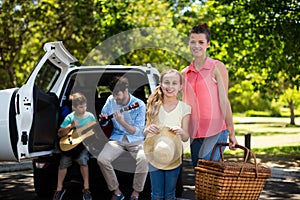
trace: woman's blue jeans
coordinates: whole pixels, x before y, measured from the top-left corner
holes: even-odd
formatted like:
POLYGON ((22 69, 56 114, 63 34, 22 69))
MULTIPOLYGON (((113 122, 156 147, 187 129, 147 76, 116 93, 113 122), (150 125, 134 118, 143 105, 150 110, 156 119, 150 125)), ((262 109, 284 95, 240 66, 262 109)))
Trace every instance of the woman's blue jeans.
POLYGON ((154 167, 150 164, 149 163, 150 178, 151 182, 152 192, 151 197, 152 195, 152 200, 175 200, 176 198, 176 185, 177 181, 180 171, 181 166, 171 170, 161 170, 154 167))
MULTIPOLYGON (((191 142, 190 149, 191 147, 191 154, 192 162, 194 167, 197 166, 198 161, 199 157, 199 152, 202 146, 205 141, 205 138, 196 138, 198 139, 193 139, 191 142)), ((227 142, 228 134, 228 130, 223 130, 222 132, 218 133, 218 137, 217 137, 215 142, 214 143, 209 145, 209 149, 207 150, 208 154, 207 154, 203 157, 200 159, 209 160, 211 156, 211 155, 214 145, 218 142, 227 142)), ((221 159, 220 151, 218 150, 220 145, 218 145, 217 150, 216 150, 212 159, 212 160, 217 161, 221 159)), ((226 147, 222 147, 222 151, 223 153, 226 147)))

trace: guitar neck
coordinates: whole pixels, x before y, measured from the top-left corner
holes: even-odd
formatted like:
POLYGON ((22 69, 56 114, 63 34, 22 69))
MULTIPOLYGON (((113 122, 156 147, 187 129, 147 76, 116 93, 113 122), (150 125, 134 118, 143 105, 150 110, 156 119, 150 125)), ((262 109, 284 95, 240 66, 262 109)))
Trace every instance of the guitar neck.
MULTIPOLYGON (((126 106, 122 108, 119 110, 121 113, 125 111, 128 111, 139 106, 139 105, 140 104, 136 103, 129 106, 126 106)), ((114 117, 113 116, 115 113, 112 114, 107 117, 107 119, 103 119, 102 118, 101 123, 105 123, 105 122, 110 120, 114 117)))
MULTIPOLYGON (((125 107, 124 107, 118 111, 120 112, 123 113, 121 112, 127 111, 132 109, 134 109, 129 106, 125 107)), ((113 118, 113 115, 116 113, 109 115, 107 120, 109 120, 113 118)))

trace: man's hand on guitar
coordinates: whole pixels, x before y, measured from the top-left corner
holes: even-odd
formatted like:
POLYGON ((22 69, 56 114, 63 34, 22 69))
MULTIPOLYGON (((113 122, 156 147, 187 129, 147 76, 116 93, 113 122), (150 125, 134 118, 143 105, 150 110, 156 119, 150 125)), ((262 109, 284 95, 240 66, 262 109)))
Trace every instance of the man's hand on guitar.
POLYGON ((125 123, 124 119, 124 115, 119 111, 118 111, 113 114, 113 115, 116 120, 117 121, 121 124, 125 123))
POLYGON ((139 107, 139 104, 137 103, 135 103, 129 106, 126 106, 122 108, 118 111, 117 111, 114 113, 110 115, 105 114, 103 113, 99 115, 99 121, 102 125, 103 124, 107 121, 110 120, 110 119, 115 117, 118 122, 123 121, 124 121, 124 118, 122 113, 125 111, 128 111, 137 107, 139 107))
POLYGON ((99 117, 99 121, 102 125, 103 124, 107 121, 108 121, 108 115, 106 114, 100 114, 99 117))
POLYGON ((128 111, 135 108, 139 107, 139 103, 135 103, 129 106, 126 106, 122 108, 114 113, 110 115, 105 114, 103 113, 99 115, 99 119, 98 119, 106 136, 109 138, 112 131, 113 127, 111 120, 113 118, 115 118, 117 122, 125 128, 129 133, 133 133, 136 131, 136 127, 134 126, 132 126, 126 123, 124 119, 124 115, 122 114, 124 111, 128 111), (109 121, 110 122, 106 124, 107 121, 109 121))

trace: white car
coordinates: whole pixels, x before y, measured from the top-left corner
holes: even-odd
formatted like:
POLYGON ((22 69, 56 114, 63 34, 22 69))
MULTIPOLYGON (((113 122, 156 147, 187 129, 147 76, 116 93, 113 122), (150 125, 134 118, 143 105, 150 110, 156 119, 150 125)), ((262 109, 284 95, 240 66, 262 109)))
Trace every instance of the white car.
POLYGON ((148 65, 148 67, 115 65, 105 66, 74 66, 71 64, 77 61, 64 47, 62 42, 51 42, 44 45, 45 54, 36 66, 25 84, 20 88, 13 88, 0 91, 1 106, 0 109, 0 160, 7 161, 17 161, 28 158, 51 154, 54 148, 57 130, 61 121, 60 114, 61 110, 65 105, 69 105, 68 97, 72 92, 79 91, 86 95, 88 99, 88 110, 97 116, 101 109, 109 91, 107 86, 112 77, 117 75, 126 76, 130 83, 130 92, 145 101, 148 96, 154 89, 158 83, 159 73, 156 69, 148 65))
MULTIPOLYGON (((1 106, 0 111, 0 161, 19 161, 23 159, 33 159, 34 181, 36 193, 40 196, 52 195, 56 187, 58 163, 60 154, 57 151, 58 142, 57 131, 64 117, 63 115, 65 108, 72 110, 68 96, 72 93, 78 91, 82 92, 88 98, 88 111, 92 112, 97 118, 109 94, 108 85, 113 76, 126 76, 129 81, 130 92, 137 97, 141 99, 146 103, 148 97, 157 85, 159 80, 159 71, 150 65, 146 66, 124 66, 120 65, 98 66, 77 66, 73 65, 77 60, 66 50, 61 42, 51 42, 44 45, 45 54, 40 60, 30 75, 26 83, 20 88, 13 88, 0 91, 1 106)), ((108 189, 99 169, 95 158, 107 140, 99 124, 97 123, 95 134, 85 140, 84 143, 91 153, 90 165, 91 189, 94 199, 109 199, 111 194, 108 189)), ((131 191, 130 182, 133 179, 132 172, 135 166, 135 162, 130 162, 119 159, 115 163, 119 176, 123 175, 127 178, 120 179, 120 186, 124 193, 131 191)), ((82 182, 78 168, 75 164, 68 172, 65 182, 65 186, 71 188, 76 186, 81 187, 82 182)), ((140 199, 150 199, 151 188, 148 179, 145 196, 140 199)), ((77 195, 75 191, 71 199, 80 196, 81 189, 77 195)))

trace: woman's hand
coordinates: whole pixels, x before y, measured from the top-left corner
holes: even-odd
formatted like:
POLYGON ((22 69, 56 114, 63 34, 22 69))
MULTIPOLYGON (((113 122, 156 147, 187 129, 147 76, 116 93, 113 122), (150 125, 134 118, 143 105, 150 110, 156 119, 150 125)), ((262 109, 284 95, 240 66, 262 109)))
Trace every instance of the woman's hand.
POLYGON ((238 144, 236 137, 234 133, 229 132, 229 148, 230 150, 234 150, 237 148, 234 146, 238 144))

